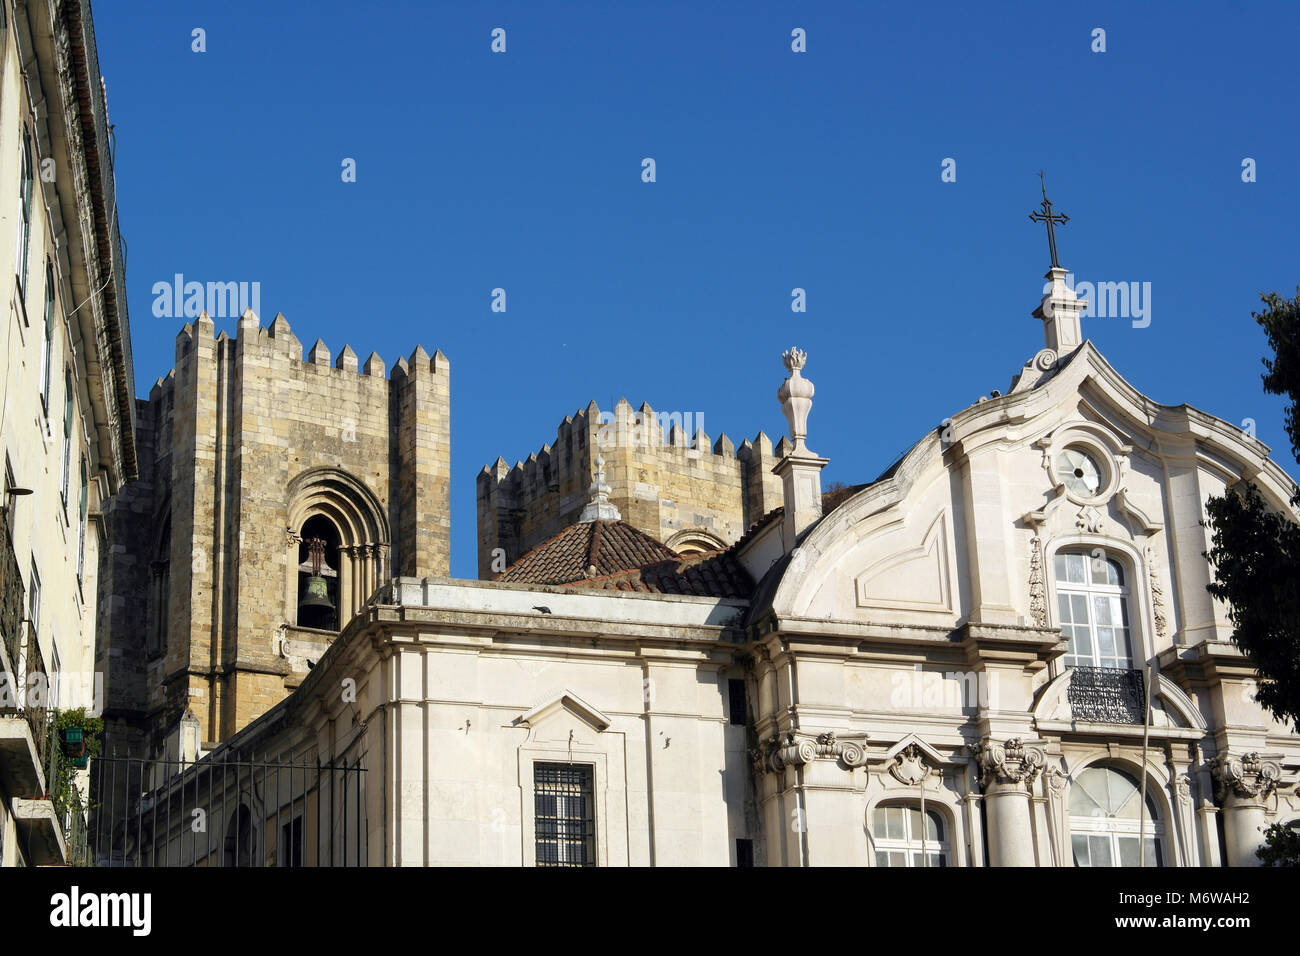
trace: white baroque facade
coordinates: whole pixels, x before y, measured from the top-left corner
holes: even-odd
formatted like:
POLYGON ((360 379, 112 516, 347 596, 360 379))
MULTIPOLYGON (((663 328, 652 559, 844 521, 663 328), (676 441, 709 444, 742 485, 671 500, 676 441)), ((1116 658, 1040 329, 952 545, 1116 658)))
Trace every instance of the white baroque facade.
POLYGON ((1080 333, 1080 302, 1056 267, 1039 310, 1046 341, 1008 388, 955 414, 882 475, 822 511, 821 459, 806 446, 813 387, 801 374, 807 356, 792 348, 780 394, 793 443, 773 470, 783 481, 784 504, 723 553, 597 571, 613 535, 634 551, 639 540, 611 507, 599 458, 588 513, 493 582, 401 577, 378 589, 291 696, 199 762, 203 766, 254 754, 366 767, 350 799, 331 785, 304 794, 223 786, 220 797, 256 822, 235 832, 235 816, 219 816, 215 845, 150 836, 152 860, 188 864, 227 860, 322 863, 333 848, 371 865, 488 864, 871 866, 1253 865, 1263 825, 1300 820, 1300 739, 1253 702, 1253 670, 1232 643, 1225 608, 1210 598, 1204 501, 1246 478, 1278 509, 1288 511, 1291 480, 1253 437, 1192 407, 1157 405, 1122 378, 1080 333), (319 835, 297 851, 258 832, 281 826, 282 813, 319 835), (580 558, 588 574, 547 584, 546 570, 580 558))

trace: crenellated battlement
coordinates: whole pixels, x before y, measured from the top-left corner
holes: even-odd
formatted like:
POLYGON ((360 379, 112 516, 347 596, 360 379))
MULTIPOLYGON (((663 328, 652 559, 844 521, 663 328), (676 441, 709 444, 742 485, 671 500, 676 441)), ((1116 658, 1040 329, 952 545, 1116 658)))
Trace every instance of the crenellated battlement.
MULTIPOLYGON (((744 439, 739 450, 724 431, 715 442, 700 426, 688 437, 682 420, 689 424, 693 413, 658 413, 646 402, 636 411, 624 397, 610 412, 602 412, 594 400, 585 408, 565 417, 558 427, 554 444, 544 444, 527 459, 516 463, 524 475, 530 474, 529 462, 549 460, 553 448, 570 444, 575 434, 581 433, 603 448, 629 446, 665 454, 687 455, 692 452, 703 452, 720 458, 745 460, 752 446, 761 445, 770 456, 772 449, 771 441, 760 431, 753 440, 744 439), (665 422, 669 430, 665 436, 665 422)), ((500 470, 505 460, 499 457, 496 463, 483 466, 479 474, 500 481, 506 480, 513 469, 500 470)))
POLYGON ((439 348, 431 357, 422 346, 417 346, 408 358, 398 358, 389 374, 384 360, 374 351, 359 365, 357 353, 347 343, 343 345, 336 358, 323 340, 317 338, 304 360, 302 343, 294 334, 286 317, 279 312, 268 326, 263 326, 251 308, 240 317, 234 338, 223 331, 217 333, 212 319, 204 311, 191 323, 186 322, 176 336, 175 361, 178 368, 188 363, 192 356, 201 356, 215 362, 218 356, 237 357, 247 362, 259 359, 283 358, 298 365, 341 375, 358 375, 373 379, 399 380, 427 372, 435 375, 449 372, 449 361, 439 348))
POLYGON ((672 546, 693 549, 724 547, 738 539, 753 520, 780 504, 780 481, 770 473, 778 458, 769 438, 762 432, 736 446, 725 432, 714 441, 704 427, 702 413, 657 411, 646 401, 637 409, 623 397, 610 409, 603 412, 594 400, 559 422, 554 440, 511 465, 502 457, 480 469, 476 483, 479 529, 479 574, 486 578, 577 519, 586 502, 597 456, 605 458, 611 501, 628 522, 672 546))

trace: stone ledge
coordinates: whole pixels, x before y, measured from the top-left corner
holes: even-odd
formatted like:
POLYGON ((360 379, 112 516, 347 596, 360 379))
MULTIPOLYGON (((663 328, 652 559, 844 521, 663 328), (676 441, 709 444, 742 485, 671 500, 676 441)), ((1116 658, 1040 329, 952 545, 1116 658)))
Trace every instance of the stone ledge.
POLYGON ((61 866, 66 864, 67 850, 62 831, 51 801, 47 799, 31 799, 15 798, 12 802, 12 812, 20 844, 26 851, 29 863, 40 866, 49 865, 61 866))
POLYGON ((23 715, 0 715, 0 782, 5 790, 12 793, 43 794, 46 788, 44 775, 30 727, 23 715))

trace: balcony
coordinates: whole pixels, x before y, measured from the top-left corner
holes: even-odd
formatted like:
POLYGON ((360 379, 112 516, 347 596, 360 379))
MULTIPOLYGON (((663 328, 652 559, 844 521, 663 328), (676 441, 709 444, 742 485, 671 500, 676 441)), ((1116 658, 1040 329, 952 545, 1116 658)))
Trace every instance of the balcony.
POLYGON ((31 799, 16 798, 12 801, 13 819, 18 831, 18 838, 24 850, 28 865, 43 866, 50 865, 61 866, 67 862, 67 848, 53 802, 48 799, 31 799))
POLYGON ((21 648, 23 611, 25 602, 25 590, 9 531, 6 526, 0 529, 0 649, 8 674, 15 674, 21 648))
POLYGON ((1126 724, 1140 724, 1144 723, 1145 681, 1140 670, 1085 666, 1077 666, 1070 669, 1071 674, 1067 697, 1074 720, 1081 721, 1126 724))
MULTIPOLYGON (((68 859, 68 848, 60 818, 60 810, 48 796, 52 737, 44 683, 47 679, 44 659, 36 639, 22 619, 26 596, 15 553, 7 527, 0 527, 0 784, 12 797, 11 810, 19 841, 29 865, 63 865, 68 859)), ((63 810, 63 819, 70 819, 69 811, 63 810)))
POLYGON ((25 592, 8 528, 0 528, 0 780, 11 794, 24 797, 42 797, 45 792, 44 758, 46 749, 44 720, 36 720, 26 705, 26 678, 29 667, 24 652, 26 626, 22 622, 25 592))

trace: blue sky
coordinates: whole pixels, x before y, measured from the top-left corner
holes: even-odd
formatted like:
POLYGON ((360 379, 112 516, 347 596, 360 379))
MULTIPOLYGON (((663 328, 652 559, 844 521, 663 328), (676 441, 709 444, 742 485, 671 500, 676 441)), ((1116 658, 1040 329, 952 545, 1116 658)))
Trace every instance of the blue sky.
POLYGON ((1026 218, 1040 200, 1037 170, 1046 169, 1050 197, 1072 220, 1058 233, 1062 262, 1082 281, 1150 282, 1150 326, 1135 329, 1130 318, 1084 318, 1084 332, 1133 385, 1162 403, 1188 403, 1237 424, 1249 417, 1284 468, 1299 473, 1281 426, 1283 403, 1260 389, 1265 340, 1252 318, 1260 290, 1296 294, 1300 188, 1294 41, 1300 30, 1296 4, 766 3, 481 3, 99 0, 95 25, 117 141, 116 174, 139 394, 173 366, 173 339, 183 320, 154 317, 152 286, 180 272, 193 281, 260 281, 263 324, 282 311, 300 339, 394 360, 419 344, 446 352, 452 369, 452 574, 475 577, 475 473, 499 454, 512 463, 552 440, 559 421, 592 399, 703 413, 708 435, 782 434, 780 353, 794 343, 810 353, 805 373, 817 386, 808 445, 831 459, 823 481, 869 481, 930 428, 1009 379, 1044 343, 1034 318, 1048 263, 1045 233, 1026 218), (806 289, 807 313, 791 312, 793 288, 806 289), (506 29, 506 53, 491 52, 491 30, 506 29), (492 289, 506 289, 506 313, 491 312, 492 289), (641 182, 643 158, 655 159, 657 182, 641 182), (792 52, 792 29, 805 29, 807 53, 792 52), (357 182, 342 182, 343 159, 356 159, 357 182), (941 182, 943 159, 956 160, 956 182, 941 182), (1255 159, 1257 182, 1242 182, 1244 158, 1255 159), (192 52, 194 28, 205 30, 206 53, 192 52), (1105 29, 1106 52, 1092 52, 1094 28, 1105 29))

